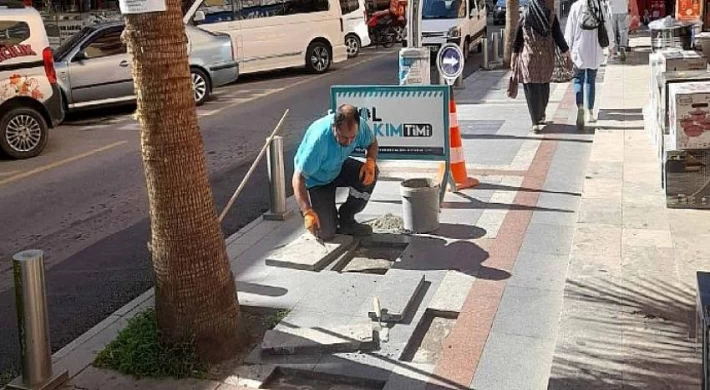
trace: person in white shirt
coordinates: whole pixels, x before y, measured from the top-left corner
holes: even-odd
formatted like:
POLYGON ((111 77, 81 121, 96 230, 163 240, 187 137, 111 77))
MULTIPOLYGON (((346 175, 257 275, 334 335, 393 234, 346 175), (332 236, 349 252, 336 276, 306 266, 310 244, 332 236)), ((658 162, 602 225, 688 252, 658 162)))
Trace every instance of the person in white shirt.
POLYGON ((628 46, 629 20, 629 0, 610 0, 611 16, 613 31, 616 37, 617 52, 621 61, 626 61, 626 53, 628 46))
POLYGON ((571 6, 565 30, 565 39, 570 47, 572 61, 576 68, 573 81, 576 102, 578 109, 576 124, 579 130, 583 130, 585 125, 585 110, 591 123, 595 121, 594 111, 596 74, 598 69, 604 61, 604 51, 599 39, 599 29, 603 25, 606 30, 610 52, 614 47, 614 37, 611 23, 609 9, 601 0, 579 0, 571 6))

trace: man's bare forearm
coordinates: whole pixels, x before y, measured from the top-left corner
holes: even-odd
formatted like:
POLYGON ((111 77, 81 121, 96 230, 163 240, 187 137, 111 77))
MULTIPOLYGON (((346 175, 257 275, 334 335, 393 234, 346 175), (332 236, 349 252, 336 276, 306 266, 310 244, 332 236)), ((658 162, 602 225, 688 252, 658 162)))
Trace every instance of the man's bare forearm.
POLYGON ((379 148, 377 140, 376 140, 367 148, 366 153, 366 158, 375 160, 376 162, 378 155, 378 148, 379 148))
POLYGON ((302 174, 298 171, 295 171, 292 180, 292 185, 295 197, 300 210, 303 212, 304 211, 312 208, 305 183, 306 181, 302 174))

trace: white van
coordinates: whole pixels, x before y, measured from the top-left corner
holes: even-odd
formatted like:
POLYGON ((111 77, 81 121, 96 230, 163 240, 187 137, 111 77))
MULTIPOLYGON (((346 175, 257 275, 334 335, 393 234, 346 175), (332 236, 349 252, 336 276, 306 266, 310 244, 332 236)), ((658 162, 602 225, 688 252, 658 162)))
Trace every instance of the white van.
POLYGON ((347 54, 349 58, 356 57, 359 53, 360 49, 371 44, 367 23, 367 13, 365 0, 340 0, 341 7, 345 28, 345 45, 347 49, 347 54))
POLYGON ((185 23, 194 24, 207 31, 229 34, 234 43, 235 57, 240 65, 240 74, 303 66, 315 73, 325 73, 333 63, 345 61, 347 56, 344 38, 344 28, 339 0, 197 0, 184 16, 185 23))
POLYGON ((461 48, 466 59, 470 53, 473 46, 480 50, 482 46, 482 41, 487 35, 487 11, 486 0, 423 0, 422 9, 422 46, 429 48, 433 53, 437 53, 442 45, 449 43, 457 43, 461 48))

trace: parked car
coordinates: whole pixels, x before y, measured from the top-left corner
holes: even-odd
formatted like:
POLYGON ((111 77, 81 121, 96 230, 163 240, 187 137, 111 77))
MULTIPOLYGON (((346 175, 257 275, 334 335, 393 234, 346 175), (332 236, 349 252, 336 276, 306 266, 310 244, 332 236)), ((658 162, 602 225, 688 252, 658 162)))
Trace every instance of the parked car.
MULTIPOLYGON (((72 111, 103 106, 131 103, 135 101, 134 86, 131 70, 131 59, 120 37, 124 29, 123 22, 107 22, 85 27, 59 47, 55 53, 55 62, 60 86, 65 98, 67 111, 72 111)), ((239 75, 239 68, 234 58, 234 51, 231 40, 228 36, 208 32, 192 26, 186 26, 189 59, 194 96, 196 104, 200 105, 208 99, 214 88, 236 81, 239 75)))
POLYGON ((183 18, 184 23, 197 25, 206 30, 229 34, 236 47, 241 74, 304 66, 311 72, 320 74, 327 72, 332 64, 347 61, 343 23, 339 0, 287 0, 275 2, 262 2, 247 0, 196 0, 183 18))
POLYGON ((347 51, 348 58, 356 57, 362 47, 370 46, 371 42, 366 22, 367 18, 367 11, 365 7, 365 0, 340 0, 343 21, 345 32, 345 44, 347 51))
POLYGON ((13 158, 30 158, 40 154, 48 142, 48 129, 59 124, 64 118, 63 105, 55 71, 52 52, 40 13, 35 8, 10 8, 6 6, 0 6, 0 151, 13 158))
MULTIPOLYGON (((465 58, 469 56, 471 49, 475 46, 477 50, 481 51, 483 38, 487 37, 487 13, 485 0, 423 0, 422 9, 422 46, 429 48, 434 56, 445 43, 454 43, 460 46, 465 58)), ((405 47, 407 42, 403 42, 405 47)))
MULTIPOLYGON (((502 25, 506 23, 506 6, 507 8, 506 0, 497 0, 493 14, 493 25, 502 25)), ((521 16, 527 6, 527 0, 520 0, 520 6, 519 11, 521 16)))

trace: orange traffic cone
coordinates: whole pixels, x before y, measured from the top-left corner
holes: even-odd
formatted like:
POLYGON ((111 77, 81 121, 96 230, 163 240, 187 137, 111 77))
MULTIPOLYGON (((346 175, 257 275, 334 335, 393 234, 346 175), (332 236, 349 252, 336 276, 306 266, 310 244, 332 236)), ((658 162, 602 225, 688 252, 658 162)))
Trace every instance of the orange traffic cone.
POLYGON ((450 153, 451 171, 456 187, 454 191, 477 186, 480 182, 476 179, 467 177, 467 172, 464 153, 456 109, 456 104, 454 100, 453 94, 451 94, 450 102, 449 106, 450 110, 449 120, 450 128, 450 153))

